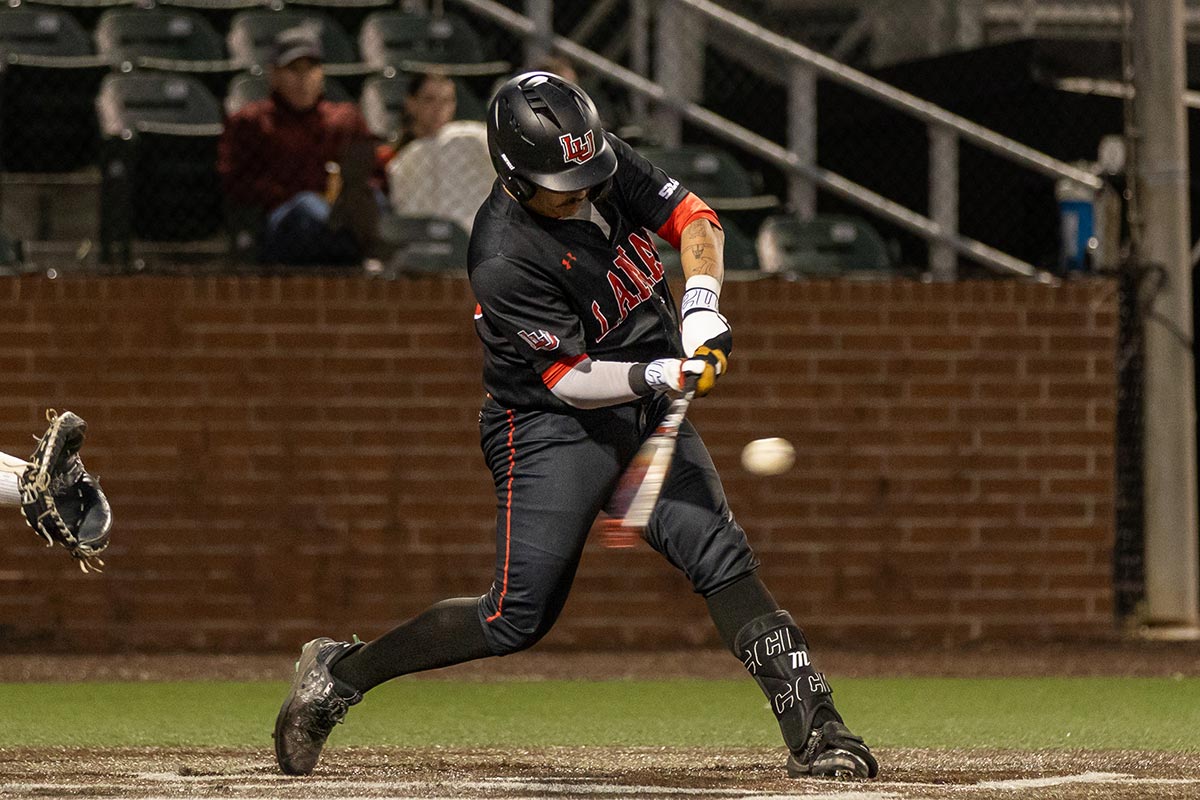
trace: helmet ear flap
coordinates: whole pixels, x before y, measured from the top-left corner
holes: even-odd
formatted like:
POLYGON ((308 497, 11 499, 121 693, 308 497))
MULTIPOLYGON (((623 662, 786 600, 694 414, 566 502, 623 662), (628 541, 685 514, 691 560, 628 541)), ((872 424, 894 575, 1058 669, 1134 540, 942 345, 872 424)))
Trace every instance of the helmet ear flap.
POLYGON ((505 183, 506 187, 513 195, 517 200, 523 203, 532 199, 537 192, 537 186, 525 179, 514 174, 509 176, 505 183))

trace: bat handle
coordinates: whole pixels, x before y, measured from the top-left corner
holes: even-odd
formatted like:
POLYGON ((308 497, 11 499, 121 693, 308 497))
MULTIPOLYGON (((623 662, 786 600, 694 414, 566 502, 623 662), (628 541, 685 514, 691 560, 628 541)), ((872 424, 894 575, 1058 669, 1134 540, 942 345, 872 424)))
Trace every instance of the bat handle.
POLYGON ((605 547, 612 549, 629 549, 636 546, 641 537, 638 531, 624 525, 619 521, 614 519, 607 519, 603 523, 601 531, 602 542, 605 547))

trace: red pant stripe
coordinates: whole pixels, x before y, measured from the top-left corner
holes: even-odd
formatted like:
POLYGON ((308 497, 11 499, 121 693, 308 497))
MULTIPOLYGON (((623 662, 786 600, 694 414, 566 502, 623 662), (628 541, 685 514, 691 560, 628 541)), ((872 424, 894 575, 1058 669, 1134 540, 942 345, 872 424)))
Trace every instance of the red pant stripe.
POLYGON ((497 611, 488 617, 486 621, 490 622, 500 617, 502 613, 503 603, 508 587, 508 576, 511 540, 512 485, 515 460, 515 449, 513 443, 515 423, 513 410, 509 409, 507 413, 509 427, 508 436, 509 460, 507 474, 507 491, 505 525, 505 561, 503 581, 500 595, 497 602, 497 611))

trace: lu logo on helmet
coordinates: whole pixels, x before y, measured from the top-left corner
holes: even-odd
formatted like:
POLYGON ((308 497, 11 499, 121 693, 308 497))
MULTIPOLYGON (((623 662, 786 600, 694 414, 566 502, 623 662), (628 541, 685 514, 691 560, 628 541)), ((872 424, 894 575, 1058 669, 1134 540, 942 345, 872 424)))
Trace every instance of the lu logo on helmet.
POLYGON ((583 137, 576 137, 569 133, 560 136, 559 140, 563 150, 564 163, 574 162, 582 164, 590 160, 595 154, 594 135, 593 131, 588 130, 583 137))

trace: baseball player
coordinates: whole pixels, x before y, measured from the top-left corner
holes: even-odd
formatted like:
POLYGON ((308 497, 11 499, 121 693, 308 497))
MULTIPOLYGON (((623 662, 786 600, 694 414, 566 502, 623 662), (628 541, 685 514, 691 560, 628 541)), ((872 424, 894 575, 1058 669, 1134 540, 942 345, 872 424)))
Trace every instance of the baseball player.
MULTIPOLYGON (((725 370, 732 343, 731 327, 717 309, 723 274, 723 236, 717 216, 703 201, 602 128, 592 100, 578 87, 551 73, 530 72, 508 80, 495 95, 488 112, 489 150, 499 178, 477 214, 468 256, 469 279, 477 301, 475 324, 484 349, 485 401, 479 417, 482 451, 494 478, 497 506, 495 577, 489 591, 481 597, 446 599, 368 644, 318 638, 305 645, 275 728, 276 756, 283 773, 305 774, 314 768, 329 733, 366 691, 396 676, 529 648, 548 632, 563 607, 589 530, 609 499, 623 469, 689 381, 698 397, 708 393, 725 370), (680 249, 686 288, 677 312, 650 231, 680 249)), ((705 599, 721 639, 742 661, 769 698, 789 750, 788 775, 867 778, 877 775, 877 762, 863 740, 849 730, 836 710, 825 677, 813 667, 803 633, 755 574, 759 563, 728 506, 718 475, 697 431, 685 420, 667 482, 646 533, 648 543, 682 571, 705 599)))
POLYGON ((56 542, 63 545, 78 561, 82 571, 102 571, 103 563, 98 556, 108 546, 112 521, 111 509, 98 481, 84 468, 79 452, 83 444, 87 426, 83 419, 68 410, 60 414, 50 411, 47 415, 49 425, 29 461, 0 452, 0 505, 20 506, 28 525, 51 546, 56 542))

